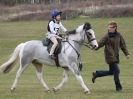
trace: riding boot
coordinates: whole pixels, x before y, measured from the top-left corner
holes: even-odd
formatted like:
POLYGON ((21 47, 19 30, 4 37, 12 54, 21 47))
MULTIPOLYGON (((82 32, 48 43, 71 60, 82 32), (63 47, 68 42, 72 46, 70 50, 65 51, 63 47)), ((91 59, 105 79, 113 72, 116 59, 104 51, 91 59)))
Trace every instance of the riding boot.
POLYGON ((51 59, 55 59, 55 55, 53 54, 55 49, 55 47, 53 45, 52 48, 51 48, 49 56, 51 59))
POLYGON ((92 82, 95 83, 95 79, 97 78, 96 72, 92 72, 92 82))

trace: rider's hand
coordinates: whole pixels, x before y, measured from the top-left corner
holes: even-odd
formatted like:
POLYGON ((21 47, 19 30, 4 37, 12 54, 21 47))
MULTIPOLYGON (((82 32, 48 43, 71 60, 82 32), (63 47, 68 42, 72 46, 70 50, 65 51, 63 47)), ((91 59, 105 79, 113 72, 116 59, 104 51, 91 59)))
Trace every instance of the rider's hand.
POLYGON ((65 35, 69 35, 69 31, 64 32, 67 34, 65 35))

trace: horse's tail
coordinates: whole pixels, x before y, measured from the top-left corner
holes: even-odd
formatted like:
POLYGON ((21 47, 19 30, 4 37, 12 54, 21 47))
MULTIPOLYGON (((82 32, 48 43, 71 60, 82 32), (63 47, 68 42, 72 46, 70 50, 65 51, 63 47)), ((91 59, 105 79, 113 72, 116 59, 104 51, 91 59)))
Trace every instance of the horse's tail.
POLYGON ((14 66, 18 56, 19 56, 19 53, 21 49, 24 45, 24 43, 22 43, 18 45, 15 49, 10 59, 6 62, 0 66, 0 72, 7 73, 11 70, 13 66, 14 66))

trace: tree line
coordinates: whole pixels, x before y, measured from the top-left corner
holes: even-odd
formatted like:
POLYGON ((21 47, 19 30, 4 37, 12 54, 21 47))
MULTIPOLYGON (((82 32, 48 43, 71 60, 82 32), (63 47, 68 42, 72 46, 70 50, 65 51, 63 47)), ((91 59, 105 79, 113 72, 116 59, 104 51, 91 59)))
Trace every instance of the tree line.
POLYGON ((47 4, 45 5, 49 4, 53 4, 56 3, 57 4, 66 3, 70 3, 75 2, 76 5, 76 2, 82 2, 86 1, 92 3, 92 2, 96 4, 100 2, 102 4, 128 4, 126 3, 131 4, 133 3, 133 0, 0 0, 0 5, 5 5, 12 6, 22 4, 47 4))
POLYGON ((0 5, 6 5, 11 6, 19 4, 49 4, 58 3, 56 4, 64 3, 68 3, 74 1, 88 1, 86 0, 0 0, 0 5))

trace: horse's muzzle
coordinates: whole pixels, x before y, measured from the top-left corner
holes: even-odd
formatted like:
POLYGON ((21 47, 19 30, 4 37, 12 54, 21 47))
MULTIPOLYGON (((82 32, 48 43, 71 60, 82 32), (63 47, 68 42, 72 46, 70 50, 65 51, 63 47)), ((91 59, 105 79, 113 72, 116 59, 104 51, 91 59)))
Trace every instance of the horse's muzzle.
POLYGON ((92 49, 97 49, 98 46, 96 45, 90 45, 93 47, 90 49, 94 50, 92 49))

